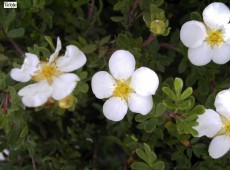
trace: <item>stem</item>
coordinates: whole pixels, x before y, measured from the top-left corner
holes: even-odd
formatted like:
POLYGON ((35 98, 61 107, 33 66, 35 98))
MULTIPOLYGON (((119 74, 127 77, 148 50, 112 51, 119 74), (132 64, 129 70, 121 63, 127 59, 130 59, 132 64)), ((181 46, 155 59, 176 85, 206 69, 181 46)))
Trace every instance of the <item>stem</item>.
POLYGON ((135 1, 129 14, 129 22, 133 22, 134 21, 134 17, 133 19, 134 15, 134 14, 136 10, 140 3, 140 0, 135 0, 135 1))
POLYGON ((151 33, 148 38, 148 39, 145 40, 141 46, 141 48, 145 47, 146 46, 150 43, 151 43, 153 39, 158 35, 151 33))
POLYGON ((183 116, 177 113, 166 113, 162 114, 162 116, 167 117, 181 118, 183 117, 183 116))
POLYGON ((167 49, 171 49, 179 53, 181 53, 181 51, 176 47, 168 43, 160 43, 160 47, 167 48, 167 49))
POLYGON ((87 20, 90 21, 92 17, 93 11, 95 4, 95 0, 92 0, 90 5, 89 6, 88 12, 88 16, 87 20))
POLYGON ((31 155, 32 164, 33 166, 33 170, 37 170, 36 164, 34 159, 31 155))
POLYGON ((9 41, 13 46, 18 53, 22 55, 25 53, 23 51, 19 46, 14 40, 9 38, 8 41, 9 39, 9 41))

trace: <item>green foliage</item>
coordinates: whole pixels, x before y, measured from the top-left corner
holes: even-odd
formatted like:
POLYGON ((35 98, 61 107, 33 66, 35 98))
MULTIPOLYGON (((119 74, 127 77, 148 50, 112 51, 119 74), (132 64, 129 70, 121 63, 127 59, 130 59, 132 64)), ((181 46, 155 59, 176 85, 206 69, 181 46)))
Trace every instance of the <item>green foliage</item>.
MULTIPOLYGON (((3 9, 3 2, 0 3, 0 129, 0 153, 5 149, 9 149, 9 154, 3 153, 6 160, 0 161, 0 169, 4 170, 33 169, 71 170, 78 169, 86 170, 101 169, 117 170, 122 169, 151 170, 192 169, 196 170, 209 169, 229 169, 230 153, 217 160, 211 159, 208 153, 209 139, 205 137, 197 138, 197 132, 192 128, 198 124, 196 120, 198 116, 203 113, 205 108, 215 109, 214 102, 217 93, 222 90, 230 88, 229 65, 218 65, 212 62, 205 66, 200 67, 192 65, 188 59, 187 48, 180 42, 180 29, 183 23, 190 20, 197 20, 202 21, 202 11, 208 4, 215 1, 198 1, 194 0, 182 1, 160 0, 111 0, 107 1, 99 0, 17 0, 18 9, 3 9), (107 99, 100 100, 96 98, 91 89, 91 79, 96 72, 108 70, 108 62, 112 53, 119 49, 124 49, 130 51, 136 59, 136 68, 143 67, 148 67, 156 72, 159 78, 159 86, 153 98, 153 109, 146 115, 137 114, 129 111, 121 122, 108 121, 103 114, 103 104, 107 99), (34 82, 20 83, 11 79, 10 72, 12 68, 20 68, 27 52, 35 54, 44 62, 55 50, 57 36, 62 40, 62 49, 59 54, 64 56, 66 45, 75 45, 87 55, 87 62, 84 67, 73 72, 80 78, 72 95, 72 106, 68 108, 60 108, 58 102, 50 103, 37 108, 28 108, 23 105, 18 91, 25 86, 34 82)), ((229 4, 227 0, 220 1, 229 4)))

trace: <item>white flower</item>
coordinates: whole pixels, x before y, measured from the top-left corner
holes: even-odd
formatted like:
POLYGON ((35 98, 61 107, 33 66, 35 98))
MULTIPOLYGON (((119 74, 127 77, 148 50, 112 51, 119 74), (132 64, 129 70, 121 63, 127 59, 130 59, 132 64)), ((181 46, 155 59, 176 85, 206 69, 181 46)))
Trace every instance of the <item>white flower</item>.
POLYGON ((83 66, 86 62, 86 58, 83 52, 79 50, 76 46, 70 45, 66 47, 66 51, 64 56, 58 56, 59 52, 61 49, 61 42, 59 38, 57 40, 57 46, 55 51, 50 57, 48 61, 40 61, 36 55, 29 53, 25 53, 26 56, 23 64, 21 68, 16 68, 12 69, 10 74, 13 79, 20 82, 26 82, 32 79, 36 82, 27 86, 23 88, 18 92, 19 96, 22 96, 22 101, 25 106, 30 107, 37 107, 42 105, 46 103, 51 96, 55 100, 60 100, 66 97, 71 94, 80 79, 77 75, 73 73, 69 73, 83 66))
POLYGON ((204 135, 208 137, 214 138, 211 142, 209 148, 209 154, 212 158, 216 159, 219 158, 225 154, 230 150, 230 98, 230 89, 226 90, 224 90, 218 93, 216 97, 215 102, 216 111, 215 111, 211 109, 206 109, 205 113, 199 116, 197 122, 198 120, 199 125, 193 128, 198 131, 198 135, 199 137, 204 136, 204 135))
POLYGON ((153 106, 152 96, 151 95, 155 94, 159 84, 159 79, 155 72, 148 68, 144 67, 135 70, 135 59, 133 55, 129 52, 124 50, 119 50, 113 53, 109 61, 109 67, 111 74, 105 71, 100 71, 95 74, 92 79, 92 90, 96 97, 100 99, 109 98, 103 105, 103 113, 107 119, 115 121, 119 121, 123 119, 127 112, 128 108, 133 112, 139 113, 145 115, 150 112, 153 106))
POLYGON ((6 159, 5 155, 4 157, 5 154, 8 158, 9 154, 9 150, 8 149, 4 149, 1 153, 0 151, 0 161, 5 161, 6 159))
POLYGON ((228 7, 222 3, 218 2, 215 2, 210 4, 204 9, 203 13, 203 17, 204 23, 197 21, 192 20, 185 23, 182 27, 180 33, 180 38, 184 45, 189 48, 188 53, 188 57, 191 63, 195 65, 200 66, 208 64, 211 60, 218 64, 223 64, 227 63, 230 59, 230 24, 228 24, 230 20, 230 11, 228 7))

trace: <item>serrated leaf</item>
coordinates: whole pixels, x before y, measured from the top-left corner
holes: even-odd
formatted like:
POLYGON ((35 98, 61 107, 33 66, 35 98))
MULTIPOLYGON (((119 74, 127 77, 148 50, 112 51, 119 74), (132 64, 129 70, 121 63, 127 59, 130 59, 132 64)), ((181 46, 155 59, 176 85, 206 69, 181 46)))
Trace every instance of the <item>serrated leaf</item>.
POLYGON ((23 28, 15 28, 17 29, 10 30, 7 34, 8 37, 11 38, 15 38, 22 37, 24 35, 25 31, 25 29, 23 28))
POLYGON ((139 162, 135 162, 131 165, 131 169, 132 168, 136 170, 151 170, 151 167, 146 164, 147 163, 139 162))
POLYGON ((176 101, 177 98, 176 97, 175 93, 168 87, 163 87, 162 90, 165 94, 173 100, 176 101))
POLYGON ((179 100, 184 100, 191 96, 193 92, 193 89, 190 87, 189 87, 180 95, 179 100))

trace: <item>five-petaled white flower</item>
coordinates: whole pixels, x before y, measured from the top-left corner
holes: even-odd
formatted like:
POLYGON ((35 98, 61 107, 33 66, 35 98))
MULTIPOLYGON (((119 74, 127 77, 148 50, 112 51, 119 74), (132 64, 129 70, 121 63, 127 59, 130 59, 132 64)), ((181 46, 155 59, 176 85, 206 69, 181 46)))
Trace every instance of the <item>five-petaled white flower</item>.
POLYGON ((57 44, 55 52, 51 55, 48 61, 40 61, 36 55, 30 53, 26 53, 25 56, 24 62, 21 68, 16 68, 12 69, 10 74, 13 79, 20 82, 26 82, 32 79, 36 82, 27 86, 23 88, 18 92, 19 96, 22 96, 22 101, 25 106, 30 107, 36 107, 40 106, 44 104, 51 98, 55 100, 60 100, 66 97, 71 94, 80 79, 77 75, 73 73, 69 73, 83 66, 86 62, 86 57, 83 52, 79 50, 76 46, 70 45, 66 47, 66 51, 64 56, 58 56, 59 52, 61 49, 61 42, 59 38, 57 40, 57 44))
POLYGON ((133 55, 129 52, 124 50, 119 50, 113 53, 109 61, 109 67, 111 74, 105 71, 100 71, 95 74, 92 79, 92 90, 96 97, 100 99, 109 98, 103 105, 103 112, 106 118, 110 120, 117 121, 122 120, 128 111, 128 107, 133 112, 139 113, 145 115, 151 111, 153 104, 152 95, 155 94, 159 84, 159 80, 157 74, 149 68, 143 67, 139 68, 135 71, 135 59, 133 55))
POLYGON ((200 66, 208 64, 211 60, 218 64, 223 64, 227 63, 230 59, 230 24, 228 24, 230 20, 230 11, 228 7, 222 3, 218 2, 215 2, 210 4, 204 9, 203 13, 203 17, 204 23, 197 21, 192 20, 185 23, 182 27, 180 33, 180 38, 184 45, 189 48, 188 53, 188 57, 191 63, 195 65, 200 66))
POLYGON ((225 154, 230 150, 230 102, 229 104, 230 98, 230 89, 226 90, 224 90, 218 93, 216 97, 215 102, 216 111, 215 111, 211 109, 206 109, 205 113, 201 115, 198 116, 198 126, 194 127, 195 131, 196 129, 199 137, 204 136, 204 135, 208 137, 214 138, 211 142, 209 148, 209 154, 212 158, 216 159, 219 158, 225 154))

